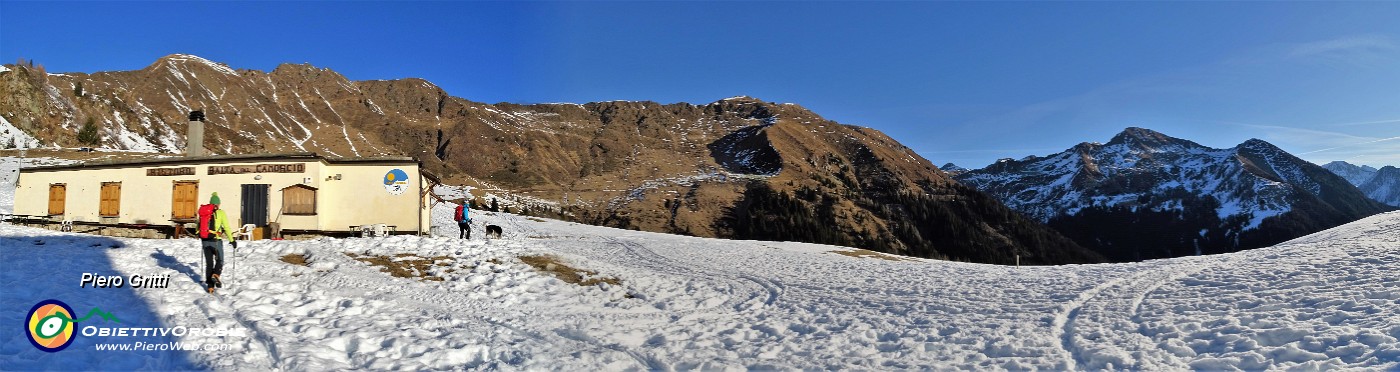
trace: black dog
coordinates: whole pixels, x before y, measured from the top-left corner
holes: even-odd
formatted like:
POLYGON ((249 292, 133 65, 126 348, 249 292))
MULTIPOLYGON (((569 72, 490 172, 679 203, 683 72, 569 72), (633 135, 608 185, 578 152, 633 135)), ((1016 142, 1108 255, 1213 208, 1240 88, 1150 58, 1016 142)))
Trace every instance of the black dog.
POLYGON ((502 228, 497 225, 486 225, 486 236, 489 238, 494 238, 499 239, 502 234, 502 228))

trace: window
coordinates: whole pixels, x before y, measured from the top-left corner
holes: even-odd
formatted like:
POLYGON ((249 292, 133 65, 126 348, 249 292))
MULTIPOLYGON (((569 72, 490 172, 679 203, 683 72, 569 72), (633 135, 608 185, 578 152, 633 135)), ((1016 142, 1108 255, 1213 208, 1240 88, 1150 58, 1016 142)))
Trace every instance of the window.
POLYGON ((49 196, 48 213, 50 215, 61 215, 65 213, 66 201, 66 184, 50 184, 49 196))
POLYGON ((120 194, 121 182, 105 182, 101 184, 100 199, 99 216, 104 217, 115 217, 119 215, 120 203, 120 194))
POLYGON ((192 219, 196 218, 198 203, 197 199, 198 193, 198 181, 175 181, 173 186, 172 209, 172 219, 192 219))
POLYGON ((283 200, 282 213, 292 215, 316 215, 316 188, 300 184, 287 187, 281 190, 283 200))

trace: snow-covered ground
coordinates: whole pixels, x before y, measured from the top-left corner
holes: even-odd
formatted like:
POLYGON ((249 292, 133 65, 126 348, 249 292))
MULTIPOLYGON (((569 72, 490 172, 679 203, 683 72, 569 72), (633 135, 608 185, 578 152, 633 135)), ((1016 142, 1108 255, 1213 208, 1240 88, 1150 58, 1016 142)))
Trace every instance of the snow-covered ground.
MULTIPOLYGON (((0 224, 0 319, 0 369, 216 369, 237 370, 452 369, 565 370, 769 369, 1222 369, 1343 368, 1394 369, 1400 364, 1400 212, 1383 214, 1276 246, 1233 254, 1118 264, 1022 268, 900 258, 813 244, 715 240, 622 230, 476 211, 473 240, 409 236, 244 243, 236 252, 220 295, 204 294, 198 282, 197 241, 109 238, 0 224), (79 322, 78 329, 176 327, 223 330, 231 335, 78 336, 68 349, 49 354, 31 346, 19 327, 30 308, 46 298, 64 301, 80 316, 97 307, 120 319, 108 322, 96 316, 79 322), (585 286, 566 283, 521 262, 519 256, 546 254, 622 283, 585 286), (393 277, 346 254, 436 259, 430 272, 443 282, 393 277), (170 288, 80 288, 82 274, 171 276, 170 288), (198 344, 210 350, 98 351, 99 344, 198 344), (504 227, 502 239, 484 240, 485 223, 504 227), (305 254, 308 267, 280 261, 287 254, 305 254)), ((446 203, 434 211, 435 232, 456 236, 446 203)))

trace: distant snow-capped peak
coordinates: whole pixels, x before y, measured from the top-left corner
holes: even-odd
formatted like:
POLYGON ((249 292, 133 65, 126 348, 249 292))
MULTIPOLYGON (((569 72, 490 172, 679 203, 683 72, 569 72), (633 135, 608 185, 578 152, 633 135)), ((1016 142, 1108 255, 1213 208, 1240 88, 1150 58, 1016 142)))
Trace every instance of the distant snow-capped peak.
POLYGON ((1344 161, 1333 161, 1322 166, 1323 167, 1344 178, 1350 183, 1359 187, 1360 186, 1371 179, 1376 173, 1378 169, 1365 165, 1357 166, 1344 161))
POLYGON ((1319 196, 1327 183, 1316 180, 1316 173, 1305 169, 1309 164, 1264 141, 1253 138, 1233 148, 1214 149, 1147 129, 1134 127, 1126 129, 1104 144, 1082 143, 1063 152, 1020 160, 1003 159, 986 168, 966 172, 956 176, 959 181, 994 195, 1011 207, 1044 222, 1058 215, 1073 215, 1087 207, 1120 205, 1157 210, 1181 210, 1180 203, 1167 200, 1155 205, 1138 205, 1143 195, 1164 195, 1181 190, 1193 195, 1208 196, 1220 202, 1217 212, 1222 220, 1241 215, 1249 220, 1245 229, 1256 228, 1264 219, 1288 212, 1301 194, 1319 196))
POLYGON ((1400 169, 1393 166, 1385 166, 1375 172, 1371 178, 1358 188, 1369 197, 1380 202, 1393 206, 1400 207, 1400 169))
POLYGON ((969 170, 969 169, 962 167, 950 162, 945 164, 939 168, 945 171, 950 173, 957 172, 964 172, 969 170))

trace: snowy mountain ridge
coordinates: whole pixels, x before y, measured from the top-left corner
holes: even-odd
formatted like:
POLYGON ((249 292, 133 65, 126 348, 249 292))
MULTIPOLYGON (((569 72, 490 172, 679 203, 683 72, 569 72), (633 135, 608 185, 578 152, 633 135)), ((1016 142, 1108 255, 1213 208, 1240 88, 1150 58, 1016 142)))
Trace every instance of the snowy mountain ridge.
MULTIPOLYGON (((1287 211, 1285 199, 1293 192, 1277 171, 1262 172, 1259 168, 1249 169, 1239 157, 1242 150, 1268 153, 1277 149, 1253 139, 1232 149, 1213 149, 1189 141, 1173 139, 1141 128, 1129 128, 1105 144, 1082 143, 1065 152, 1020 161, 1007 159, 986 168, 966 172, 956 179, 981 190, 992 192, 1002 198, 1007 205, 1044 222, 1055 216, 1066 214, 1073 215, 1083 208, 1100 205, 1115 205, 1135 200, 1142 193, 1161 193, 1174 188, 1184 188, 1189 192, 1213 196, 1222 202, 1219 212, 1223 218, 1239 215, 1247 216, 1250 221, 1248 228, 1257 227, 1261 220, 1287 211)), ((1295 167, 1285 167, 1283 174, 1304 181, 1304 190, 1317 190, 1316 184, 1299 175, 1295 167)), ((1135 205, 1135 207, 1159 210, 1176 210, 1182 207, 1169 199, 1155 205, 1135 205)))
POLYGON ((1302 160, 1262 140, 1252 139, 1228 149, 1211 148, 1142 128, 1128 128, 1105 144, 1082 143, 1060 153, 1020 160, 1003 160, 984 168, 959 174, 955 179, 997 197, 1010 207, 1043 222, 1050 222, 1057 218, 1074 218, 1089 208, 1116 213, 1149 213, 1187 215, 1212 214, 1210 225, 1202 227, 1201 237, 1237 249, 1249 244, 1239 242, 1245 232, 1258 231, 1268 220, 1280 218, 1291 212, 1312 217, 1301 219, 1329 221, 1281 233, 1267 232, 1274 242, 1254 243, 1254 247, 1276 243, 1282 239, 1299 236, 1389 209, 1369 200, 1343 179, 1318 166, 1302 160))
POLYGON ((1376 171, 1375 175, 1365 183, 1359 186, 1361 191, 1365 193, 1373 199, 1392 206, 1400 207, 1400 168, 1393 166, 1386 166, 1376 171))
POLYGON ((1333 161, 1323 165, 1323 167, 1344 178, 1350 183, 1359 187, 1374 176, 1377 171, 1377 169, 1368 165, 1354 165, 1344 161, 1333 161))
POLYGON ((1386 166, 1378 169, 1368 166, 1358 166, 1342 161, 1332 161, 1323 167, 1342 177, 1357 187, 1370 198, 1389 205, 1400 207, 1400 170, 1393 166, 1386 166))
POLYGON ((971 170, 960 166, 953 163, 947 163, 942 166, 938 167, 942 170, 947 173, 951 176, 956 176, 971 170))

